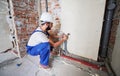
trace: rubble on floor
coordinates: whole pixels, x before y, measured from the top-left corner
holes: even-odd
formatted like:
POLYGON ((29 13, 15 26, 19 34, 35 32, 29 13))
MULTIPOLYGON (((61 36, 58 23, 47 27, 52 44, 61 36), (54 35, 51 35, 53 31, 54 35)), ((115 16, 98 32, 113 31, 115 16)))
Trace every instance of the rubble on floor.
MULTIPOLYGON (((39 56, 31 56, 27 55, 23 58, 19 58, 19 59, 12 60, 12 63, 5 65, 1 67, 0 68, 0 76, 108 76, 106 72, 99 70, 94 69, 79 63, 66 59, 63 58, 59 56, 51 56, 50 59, 50 64, 51 68, 47 70, 44 69, 39 67, 39 56)), ((11 61, 7 62, 8 63, 11 61)))

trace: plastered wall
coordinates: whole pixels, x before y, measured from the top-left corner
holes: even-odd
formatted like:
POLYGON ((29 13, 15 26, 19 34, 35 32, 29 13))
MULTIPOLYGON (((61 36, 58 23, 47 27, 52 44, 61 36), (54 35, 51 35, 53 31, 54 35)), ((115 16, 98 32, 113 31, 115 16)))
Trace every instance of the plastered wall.
POLYGON ((1 0, 0 3, 0 22, 1 20, 0 25, 0 53, 7 50, 8 49, 9 49, 13 47, 11 40, 10 36, 11 38, 10 33, 9 27, 10 28, 8 23, 7 20, 8 10, 9 12, 8 8, 8 4, 6 0, 2 1, 4 0, 1 0))
POLYGON ((107 1, 103 0, 73 0, 75 1, 71 0, 62 0, 61 3, 61 30, 66 33, 70 33, 70 35, 68 41, 67 47, 69 52, 76 55, 91 59, 96 60, 97 60, 98 55, 98 51, 99 47, 101 33, 103 20, 105 6, 105 2, 107 1))

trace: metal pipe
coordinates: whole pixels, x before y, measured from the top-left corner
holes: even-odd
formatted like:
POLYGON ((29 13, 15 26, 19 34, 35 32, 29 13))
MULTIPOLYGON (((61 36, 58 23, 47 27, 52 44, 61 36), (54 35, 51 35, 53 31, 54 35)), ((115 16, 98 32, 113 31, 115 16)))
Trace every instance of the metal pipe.
POLYGON ((100 56, 104 58, 107 57, 108 46, 110 35, 110 33, 112 25, 112 21, 115 7, 116 7, 115 0, 109 0, 107 3, 107 7, 106 8, 104 20, 103 25, 102 34, 101 39, 100 52, 100 56))
MULTIPOLYGON (((67 47, 67 39, 64 43, 64 51, 63 49, 64 54, 69 54, 67 47)), ((66 35, 69 36, 71 34, 69 33, 66 35)))
POLYGON ((111 65, 106 57, 105 61, 105 65, 107 69, 108 73, 109 76, 116 76, 116 75, 114 71, 111 66, 111 65))
POLYGON ((38 23, 39 21, 38 26, 41 24, 40 21, 41 11, 42 13, 41 8, 41 0, 38 0, 38 9, 37 7, 38 11, 38 19, 39 17, 38 23))
POLYGON ((48 12, 48 1, 46 0, 46 12, 48 12))

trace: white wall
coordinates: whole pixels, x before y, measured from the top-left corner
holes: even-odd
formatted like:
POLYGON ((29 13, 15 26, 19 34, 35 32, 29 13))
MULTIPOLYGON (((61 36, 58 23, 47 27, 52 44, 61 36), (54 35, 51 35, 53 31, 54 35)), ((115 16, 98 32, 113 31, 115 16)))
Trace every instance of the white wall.
POLYGON ((100 40, 102 26, 104 13, 105 5, 106 0, 62 0, 61 3, 61 11, 62 9, 61 16, 61 21, 62 25, 61 26, 61 30, 66 33, 70 33, 71 35, 69 36, 68 43, 68 51, 73 54, 88 58, 90 59, 97 60, 98 54, 98 52, 100 40))

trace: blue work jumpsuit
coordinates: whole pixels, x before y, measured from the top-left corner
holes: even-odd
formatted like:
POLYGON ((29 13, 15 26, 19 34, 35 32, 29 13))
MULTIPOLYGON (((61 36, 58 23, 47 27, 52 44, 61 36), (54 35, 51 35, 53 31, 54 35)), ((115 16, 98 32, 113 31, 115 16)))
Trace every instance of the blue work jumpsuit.
MULTIPOLYGON (((40 43, 34 46, 30 46, 28 45, 26 46, 27 50, 27 53, 33 56, 41 55, 40 56, 40 64, 47 66, 48 66, 49 62, 50 48, 50 43, 48 42, 43 42, 45 43, 40 43)), ((42 32, 43 34, 43 32, 39 30, 36 30, 32 33, 38 32, 42 32)), ((44 34, 45 34, 45 33, 44 32, 44 34)))

